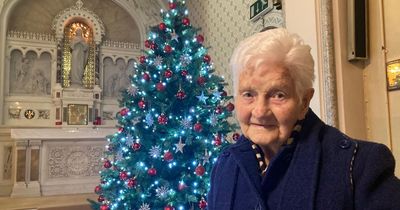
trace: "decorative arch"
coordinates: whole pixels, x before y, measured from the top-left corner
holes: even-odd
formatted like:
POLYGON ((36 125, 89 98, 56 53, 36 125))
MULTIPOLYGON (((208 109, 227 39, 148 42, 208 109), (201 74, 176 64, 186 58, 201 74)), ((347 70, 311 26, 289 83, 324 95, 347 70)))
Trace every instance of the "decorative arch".
POLYGON ((141 43, 141 48, 144 48, 144 40, 146 39, 148 30, 151 26, 159 24, 161 20, 159 13, 161 9, 167 9, 167 5, 165 1, 161 0, 148 0, 144 1, 132 0, 113 0, 115 3, 126 10, 136 22, 139 30, 141 43))
POLYGON ((59 41, 63 38, 64 34, 64 30, 66 26, 73 22, 82 22, 88 25, 93 31, 93 37, 96 44, 100 44, 103 36, 105 35, 105 28, 103 23, 101 19, 93 12, 83 7, 83 2, 80 0, 78 0, 75 5, 60 12, 54 19, 52 24, 52 28, 55 32, 56 37, 59 41))

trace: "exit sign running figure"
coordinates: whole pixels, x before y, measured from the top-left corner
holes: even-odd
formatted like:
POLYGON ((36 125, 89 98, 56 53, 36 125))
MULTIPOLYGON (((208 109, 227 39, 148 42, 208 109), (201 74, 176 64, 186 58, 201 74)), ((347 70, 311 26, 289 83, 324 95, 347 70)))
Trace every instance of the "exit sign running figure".
POLYGON ((273 5, 271 1, 272 0, 258 0, 250 6, 250 19, 251 21, 255 21, 259 19, 262 16, 273 9, 273 5))

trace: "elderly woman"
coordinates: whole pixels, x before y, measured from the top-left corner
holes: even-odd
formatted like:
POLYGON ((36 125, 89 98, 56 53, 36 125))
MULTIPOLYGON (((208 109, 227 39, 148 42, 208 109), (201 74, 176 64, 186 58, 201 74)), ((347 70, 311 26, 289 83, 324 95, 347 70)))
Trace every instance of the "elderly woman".
POLYGON ((325 210, 352 209, 400 209, 400 180, 394 176, 395 161, 389 149, 385 145, 351 139, 340 131, 323 123, 309 108, 310 101, 313 96, 314 63, 309 46, 304 44, 300 37, 283 29, 272 29, 252 36, 241 42, 234 52, 230 62, 234 77, 235 102, 237 118, 243 134, 236 143, 228 147, 220 156, 213 169, 211 180, 211 187, 208 197, 208 210, 214 210, 287 209, 321 209, 325 210))

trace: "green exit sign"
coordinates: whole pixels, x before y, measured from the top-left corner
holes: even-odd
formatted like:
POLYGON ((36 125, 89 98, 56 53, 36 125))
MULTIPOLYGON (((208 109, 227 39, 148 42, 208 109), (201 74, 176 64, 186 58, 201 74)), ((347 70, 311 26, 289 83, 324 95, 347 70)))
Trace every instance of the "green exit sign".
POLYGON ((250 6, 250 19, 251 21, 255 21, 259 19, 259 18, 267 13, 273 9, 273 5, 271 1, 272 0, 258 0, 250 6))

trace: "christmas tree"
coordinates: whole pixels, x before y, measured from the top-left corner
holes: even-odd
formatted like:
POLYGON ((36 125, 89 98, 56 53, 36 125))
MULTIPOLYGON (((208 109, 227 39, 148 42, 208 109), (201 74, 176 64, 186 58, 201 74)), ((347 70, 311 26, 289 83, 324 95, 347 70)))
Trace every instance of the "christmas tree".
MULTIPOLYGON (((151 28, 145 43, 146 49, 135 66, 135 71, 131 79, 132 85, 123 92, 120 102, 121 110, 117 113, 118 125, 118 132, 111 136, 107 136, 108 143, 103 162, 104 169, 100 172, 101 182, 94 190, 99 195, 98 202, 92 202, 94 207, 100 209, 137 209, 141 210, 160 209, 205 209, 207 205, 206 197, 209 187, 209 179, 212 166, 222 148, 228 144, 228 136, 237 127, 227 121, 235 107, 229 102, 232 97, 228 96, 224 88, 226 84, 223 78, 215 74, 210 57, 207 53, 207 48, 203 46, 204 38, 191 24, 184 1, 170 0, 168 11, 161 11, 162 22, 158 25, 151 28)), ((236 134, 231 138, 237 138, 236 134)))

